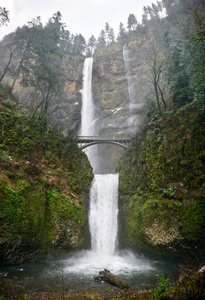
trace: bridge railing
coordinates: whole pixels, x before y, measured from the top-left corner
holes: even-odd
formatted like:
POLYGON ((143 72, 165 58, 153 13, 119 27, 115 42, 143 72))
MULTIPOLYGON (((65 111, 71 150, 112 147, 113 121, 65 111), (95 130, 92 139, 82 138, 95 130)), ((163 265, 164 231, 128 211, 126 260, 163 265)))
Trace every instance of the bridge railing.
POLYGON ((131 138, 129 137, 125 137, 111 136, 113 137, 107 136, 79 136, 75 138, 79 141, 87 141, 85 142, 92 141, 123 141, 121 142, 126 141, 131 141, 131 138))
POLYGON ((131 138, 129 137, 125 137, 111 136, 113 137, 107 136, 78 136, 80 137, 76 137, 77 143, 80 144, 80 148, 83 149, 91 145, 98 144, 106 143, 113 144, 120 146, 124 148, 128 148, 128 145, 131 140, 131 138))

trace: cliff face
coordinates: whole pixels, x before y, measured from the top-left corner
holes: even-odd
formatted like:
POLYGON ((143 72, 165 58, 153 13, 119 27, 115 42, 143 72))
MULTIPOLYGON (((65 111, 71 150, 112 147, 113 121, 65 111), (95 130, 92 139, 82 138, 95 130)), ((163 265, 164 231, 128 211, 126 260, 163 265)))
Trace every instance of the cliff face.
POLYGON ((93 175, 91 167, 85 154, 80 151, 76 143, 70 138, 65 138, 57 131, 49 127, 45 133, 40 122, 32 118, 30 114, 24 107, 15 105, 4 92, 0 90, 0 206, 0 264, 7 264, 44 259, 48 257, 60 257, 63 253, 81 248, 87 243, 84 233, 87 225, 87 211, 86 200, 93 175))
MULTIPOLYGON (((67 56, 64 60, 64 64, 63 64, 66 76, 66 81, 64 84, 64 95, 59 109, 50 116, 50 121, 53 126, 59 130, 65 135, 71 133, 76 136, 80 126, 81 114, 81 99, 82 79, 83 65, 84 61, 84 57, 80 56, 67 56)), ((55 106, 55 100, 54 103, 55 106)))
POLYGON ((146 97, 150 94, 152 90, 149 78, 148 66, 147 66, 144 53, 147 46, 147 41, 140 37, 137 39, 131 39, 125 44, 116 43, 104 49, 97 51, 94 56, 93 77, 93 95, 97 107, 99 124, 99 130, 105 135, 127 135, 132 136, 139 131, 145 115, 144 109, 146 97))
MULTIPOLYGON (((49 120, 52 125, 57 129, 61 131, 65 136, 69 133, 76 135, 80 125, 81 111, 81 100, 82 78, 83 65, 84 61, 84 57, 75 55, 65 55, 63 63, 63 68, 65 73, 66 81, 62 82, 63 90, 64 91, 60 101, 57 109, 54 109, 56 105, 56 99, 51 99, 49 104, 50 110, 54 112, 49 115, 49 120)), ((20 85, 20 78, 16 82, 14 89, 14 94, 17 95, 19 103, 30 107, 33 97, 34 92, 34 88, 25 88, 20 85)), ((8 74, 4 79, 3 83, 11 86, 13 81, 8 74)), ((34 106, 36 108, 41 99, 38 93, 37 93, 35 102, 34 106)))
MULTIPOLYGON (((148 36, 140 35, 131 35, 127 40, 126 44, 115 43, 103 49, 97 51, 94 55, 92 88, 96 109, 97 124, 99 133, 103 135, 129 135, 133 136, 139 129, 144 117, 144 107, 145 101, 149 98, 153 91, 152 91, 146 58, 146 52, 150 42, 148 36)), ((80 126, 81 97, 84 57, 79 55, 64 55, 63 63, 63 67, 65 74, 65 82, 62 82, 64 92, 57 110, 49 115, 49 120, 53 126, 62 132, 65 136, 70 132, 76 136, 80 126)), ((20 84, 20 79, 18 79, 14 87, 14 92, 18 97, 20 103, 30 106, 35 92, 35 87, 23 88, 20 84)), ((12 87, 13 80, 7 72, 3 82, 12 87)), ((0 62, 1 74, 4 70, 5 64, 8 60, 9 52, 4 58, 4 63, 0 62)), ((56 105, 57 99, 51 99, 50 104, 50 111, 56 105)), ((37 94, 34 109, 41 100, 38 91, 37 94)))
POLYGON ((189 255, 199 259, 204 258, 204 219, 205 215, 204 206, 205 195, 204 184, 204 115, 200 112, 192 105, 188 105, 175 112, 171 111, 166 114, 163 118, 158 119, 154 119, 134 138, 130 148, 124 155, 119 165, 120 175, 120 183, 121 239, 123 246, 128 245, 143 252, 155 253, 166 256, 167 254, 180 256, 184 258, 189 255))

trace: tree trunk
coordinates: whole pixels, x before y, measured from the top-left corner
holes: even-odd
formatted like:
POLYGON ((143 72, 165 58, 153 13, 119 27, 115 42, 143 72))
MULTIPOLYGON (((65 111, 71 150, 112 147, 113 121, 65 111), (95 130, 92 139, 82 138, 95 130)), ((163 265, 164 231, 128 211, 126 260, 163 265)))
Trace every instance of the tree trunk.
POLYGON ((12 57, 14 53, 14 51, 11 51, 10 53, 9 60, 3 73, 0 79, 0 83, 2 81, 4 77, 11 62, 12 57))
POLYGON ((161 116, 162 116, 162 111, 160 106, 159 97, 158 88, 157 83, 158 82, 154 81, 154 87, 155 93, 157 104, 158 111, 161 116))
POLYGON ((20 71, 23 61, 23 56, 20 61, 19 66, 18 66, 16 74, 11 87, 11 91, 12 93, 17 79, 19 75, 20 71))
POLYGON ((124 280, 110 272, 109 270, 105 269, 103 270, 105 271, 101 271, 100 270, 99 275, 95 276, 94 277, 96 281, 103 281, 107 282, 112 285, 116 286, 122 289, 129 288, 130 288, 129 284, 124 281, 124 280))
POLYGON ((30 106, 30 110, 34 111, 32 110, 34 110, 34 106, 36 99, 36 97, 38 89, 39 79, 37 79, 37 80, 34 92, 32 100, 30 106))

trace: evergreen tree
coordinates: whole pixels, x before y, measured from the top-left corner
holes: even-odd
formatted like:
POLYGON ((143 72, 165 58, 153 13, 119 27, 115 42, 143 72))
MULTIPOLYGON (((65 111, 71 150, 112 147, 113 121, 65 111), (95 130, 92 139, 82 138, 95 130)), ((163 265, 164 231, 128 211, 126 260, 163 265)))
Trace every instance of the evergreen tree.
POLYGON ((62 53, 59 46, 60 45, 61 35, 63 25, 60 21, 61 17, 60 13, 56 13, 49 20, 45 27, 43 27, 40 18, 34 19, 26 26, 22 30, 18 31, 21 33, 24 46, 24 50, 17 69, 17 76, 20 76, 22 86, 33 88, 33 98, 31 102, 31 107, 34 111, 34 115, 37 111, 40 113, 43 127, 43 130, 46 130, 48 115, 59 106, 63 93, 63 86, 64 74, 62 66, 62 53), (54 108, 51 104, 54 97, 56 104, 54 108))
POLYGON ((86 48, 86 42, 84 38, 81 34, 78 34, 74 36, 73 45, 73 54, 79 55, 84 53, 84 52, 86 48))
POLYGON ((93 55, 96 48, 96 44, 97 44, 96 38, 92 35, 88 41, 87 49, 86 50, 86 54, 87 56, 91 56, 93 55))
POLYGON ((106 44, 109 45, 113 43, 115 39, 114 32, 114 30, 110 27, 109 23, 106 22, 105 25, 105 29, 104 33, 105 31, 105 36, 106 44))
POLYGON ((60 48, 63 53, 67 54, 71 54, 72 52, 72 47, 73 47, 72 43, 72 39, 69 31, 64 29, 64 27, 62 30, 60 44, 60 48))
POLYGON ((97 41, 96 47, 97 49, 101 49, 105 47, 106 45, 106 38, 105 31, 103 30, 101 30, 100 35, 97 41))
POLYGON ((125 42, 127 38, 127 36, 125 28, 122 22, 121 24, 120 22, 119 27, 119 33, 117 39, 119 42, 125 43, 125 42))
POLYGON ((145 28, 148 24, 148 13, 147 8, 145 5, 143 8, 142 20, 142 24, 145 28))
POLYGON ((128 18, 127 27, 129 31, 135 31, 137 29, 138 23, 138 22, 134 14, 129 14, 128 18))

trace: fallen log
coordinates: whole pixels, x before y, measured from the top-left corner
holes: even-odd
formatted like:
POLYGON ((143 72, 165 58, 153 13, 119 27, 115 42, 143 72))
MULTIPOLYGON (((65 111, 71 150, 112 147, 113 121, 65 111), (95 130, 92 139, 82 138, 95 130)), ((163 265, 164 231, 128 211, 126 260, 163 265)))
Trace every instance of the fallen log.
POLYGON ((129 284, 124 281, 124 280, 110 272, 109 270, 105 269, 103 270, 105 271, 101 271, 100 270, 99 275, 95 276, 94 277, 96 281, 103 281, 107 282, 112 285, 116 286, 122 289, 129 288, 130 288, 129 284))

